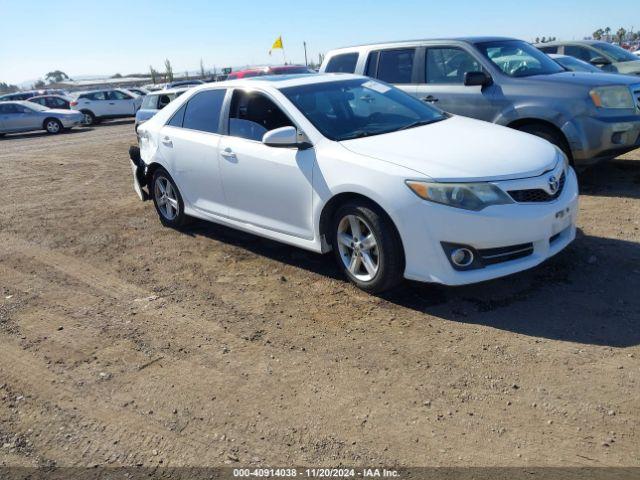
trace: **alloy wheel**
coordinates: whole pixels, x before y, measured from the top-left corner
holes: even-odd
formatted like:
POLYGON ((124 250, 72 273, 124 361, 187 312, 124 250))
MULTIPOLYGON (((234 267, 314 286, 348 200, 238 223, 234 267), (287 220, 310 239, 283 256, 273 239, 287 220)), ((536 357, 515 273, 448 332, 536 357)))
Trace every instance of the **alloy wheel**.
POLYGON ((159 211, 166 220, 172 221, 177 217, 179 210, 179 205, 177 195, 174 188, 169 180, 163 176, 159 176, 156 180, 154 188, 154 194, 159 211))
POLYGON ((359 280, 365 282, 370 281, 376 276, 379 266, 379 255, 378 242, 371 228, 364 219, 356 215, 347 215, 341 219, 338 225, 337 238, 337 243, 342 261, 349 273, 359 280))
POLYGON ((51 120, 47 122, 46 127, 47 132, 52 133, 58 133, 60 130, 60 126, 58 122, 53 120, 51 120))

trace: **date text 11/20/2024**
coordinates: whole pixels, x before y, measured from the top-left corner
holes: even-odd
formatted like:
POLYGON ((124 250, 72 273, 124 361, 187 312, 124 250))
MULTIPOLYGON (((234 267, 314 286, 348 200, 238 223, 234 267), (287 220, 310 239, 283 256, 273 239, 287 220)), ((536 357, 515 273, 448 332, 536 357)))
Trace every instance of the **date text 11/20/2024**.
POLYGON ((399 478, 400 474, 397 470, 381 468, 364 468, 360 469, 348 468, 307 468, 303 469, 289 468, 266 468, 244 469, 233 469, 233 477, 239 478, 260 477, 284 477, 325 478, 399 478))

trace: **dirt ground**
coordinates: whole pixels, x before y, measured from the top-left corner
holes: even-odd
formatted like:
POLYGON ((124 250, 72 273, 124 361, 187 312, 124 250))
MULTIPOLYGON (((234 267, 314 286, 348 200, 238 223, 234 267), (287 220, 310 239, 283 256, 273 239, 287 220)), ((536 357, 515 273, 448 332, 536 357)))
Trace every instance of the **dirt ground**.
POLYGON ((126 149, 135 141, 132 122, 114 122, 57 136, 34 133, 0 139, 0 465, 282 466, 391 465, 404 466, 640 466, 640 150, 581 174, 580 237, 564 252, 532 271, 474 286, 453 288, 409 283, 382 298, 362 293, 339 277, 331 256, 321 256, 200 221, 183 232, 162 228, 151 203, 139 201, 133 191, 126 149))

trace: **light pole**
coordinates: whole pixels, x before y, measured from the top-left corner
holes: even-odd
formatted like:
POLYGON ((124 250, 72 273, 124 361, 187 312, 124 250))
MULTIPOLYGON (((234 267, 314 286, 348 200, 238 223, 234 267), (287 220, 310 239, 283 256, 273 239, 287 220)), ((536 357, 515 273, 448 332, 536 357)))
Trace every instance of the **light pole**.
POLYGON ((303 41, 304 50, 305 60, 305 66, 308 66, 307 55, 306 41, 303 41))

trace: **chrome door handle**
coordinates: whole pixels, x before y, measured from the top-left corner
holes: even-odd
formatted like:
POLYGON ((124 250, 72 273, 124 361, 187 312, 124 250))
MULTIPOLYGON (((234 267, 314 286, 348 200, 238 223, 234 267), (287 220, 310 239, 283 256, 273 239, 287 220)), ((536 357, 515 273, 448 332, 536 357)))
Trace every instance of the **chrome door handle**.
POLYGON ((229 148, 226 148, 220 152, 223 157, 232 159, 236 158, 236 156, 234 152, 229 148))
POLYGON ((110 102, 109 105, 115 105, 115 103, 114 102, 110 102))
POLYGON ((439 100, 439 99, 431 95, 429 95, 427 96, 422 98, 423 101, 430 103, 438 102, 439 100))
POLYGON ((167 146, 172 146, 173 144, 171 139, 167 136, 166 136, 162 139, 162 143, 167 146))

